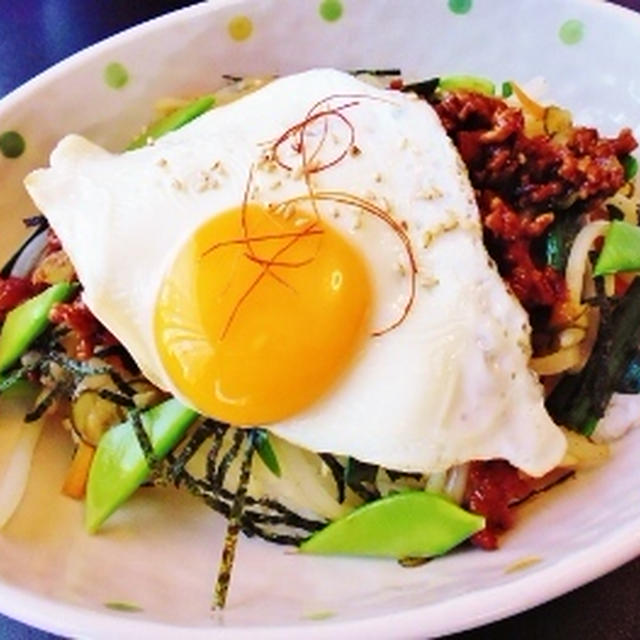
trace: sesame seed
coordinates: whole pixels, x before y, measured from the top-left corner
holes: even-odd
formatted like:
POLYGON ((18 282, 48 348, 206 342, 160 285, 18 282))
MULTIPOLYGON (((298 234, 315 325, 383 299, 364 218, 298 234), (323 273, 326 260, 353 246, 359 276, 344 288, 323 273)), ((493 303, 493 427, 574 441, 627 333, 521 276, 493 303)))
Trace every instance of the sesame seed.
POLYGON ((428 274, 422 274, 422 277, 420 279, 420 284, 422 288, 430 288, 435 286, 439 284, 438 278, 432 275, 428 274))
POLYGON ((423 188, 419 190, 416 197, 423 200, 432 200, 443 197, 442 191, 436 186, 430 186, 432 187, 423 188))

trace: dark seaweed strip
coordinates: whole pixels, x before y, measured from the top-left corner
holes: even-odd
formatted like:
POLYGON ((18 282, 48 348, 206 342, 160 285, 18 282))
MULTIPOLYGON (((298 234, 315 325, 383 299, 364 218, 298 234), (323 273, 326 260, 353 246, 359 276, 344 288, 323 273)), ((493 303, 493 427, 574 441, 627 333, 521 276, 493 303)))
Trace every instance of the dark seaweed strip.
POLYGON ((129 416, 135 434, 148 466, 152 472, 156 471, 158 467, 159 461, 154 452, 152 443, 144 427, 140 411, 136 409, 130 412, 129 416))
POLYGON ((98 396, 118 406, 129 408, 134 408, 135 404, 132 399, 128 396, 118 393, 114 392, 109 389, 101 389, 97 391, 98 396))
POLYGON ((274 511, 289 523, 296 522, 295 526, 311 531, 314 531, 325 526, 327 521, 313 520, 305 518, 289 508, 273 499, 264 497, 257 500, 248 495, 248 504, 263 507, 274 511))
POLYGON ((132 374, 139 374, 140 370, 136 362, 125 348, 120 344, 115 344, 97 349, 94 353, 94 355, 99 358, 103 358, 115 355, 120 358, 125 368, 132 374))
MULTIPOLYGON (((612 306, 606 295, 603 276, 594 279, 600 314, 600 322, 599 339, 595 349, 594 354, 599 361, 606 363, 610 357, 612 346, 612 306)), ((595 376, 592 383, 593 387, 591 393, 594 402, 593 411, 597 418, 603 415, 612 393, 614 383, 611 379, 612 373, 609 368, 605 366, 602 371, 602 375, 595 376)))
POLYGON ((233 461, 237 458, 245 436, 245 433, 240 429, 235 429, 233 435, 233 439, 232 444, 223 456, 219 466, 215 473, 208 478, 214 488, 222 488, 228 470, 233 461))
MULTIPOLYGON (((295 545, 307 538, 309 534, 325 526, 325 522, 309 520, 302 517, 274 500, 258 500, 247 495, 245 501, 246 506, 241 521, 243 532, 249 536, 256 535, 266 540, 280 544, 295 545), (302 529, 305 534, 282 534, 267 530, 259 524, 268 524, 272 527, 276 526, 302 529), (258 508, 266 506, 280 512, 266 513, 258 508)), ((229 519, 231 504, 234 494, 226 490, 221 493, 212 489, 210 484, 202 480, 195 478, 187 471, 183 470, 180 475, 181 482, 193 496, 203 500, 205 504, 225 517, 229 519)))
POLYGON ((357 69, 350 72, 353 75, 365 75, 363 74, 374 76, 400 76, 402 73, 401 69, 397 68, 388 68, 386 69, 357 69))
POLYGON ((362 462, 349 456, 344 474, 346 485, 350 488, 367 503, 380 497, 375 483, 378 470, 378 466, 362 462))
POLYGON ((403 478, 408 478, 412 479, 419 480, 423 477, 423 474, 416 472, 410 472, 400 471, 388 469, 384 469, 390 480, 393 482, 403 478))
POLYGON ((320 457, 330 470, 336 484, 337 494, 337 500, 339 504, 343 504, 345 497, 345 480, 344 475, 345 471, 343 466, 340 463, 333 455, 326 453, 320 453, 320 457))
POLYGON ((70 372, 79 376, 84 377, 91 375, 111 374, 112 368, 107 365, 101 365, 97 366, 86 362, 75 360, 59 352, 51 352, 45 355, 46 357, 70 372))
POLYGON ((299 546, 301 542, 302 542, 310 536, 298 536, 286 534, 281 534, 255 530, 255 534, 267 541, 273 543, 286 546, 299 546))
POLYGON ((246 449, 241 464, 238 486, 229 516, 227 531, 225 538, 219 572, 214 591, 213 609, 221 609, 225 606, 238 539, 241 528, 241 518, 245 503, 250 475, 253 455, 255 449, 250 438, 245 438, 243 433, 243 438, 246 442, 246 449))
POLYGON ((315 532, 325 527, 327 522, 306 519, 293 511, 289 517, 284 517, 280 514, 272 514, 260 512, 250 512, 251 521, 257 524, 284 525, 303 530, 307 532, 315 532))
POLYGON ((175 486, 179 487, 182 480, 182 474, 187 464, 201 447, 207 439, 213 435, 217 427, 218 422, 208 419, 197 425, 197 426, 187 442, 177 455, 168 457, 170 462, 169 475, 175 486))
POLYGON ((403 92, 411 92, 427 100, 431 100, 433 98, 440 81, 440 77, 436 77, 418 82, 404 85, 401 90, 403 92))
POLYGON ((581 227, 579 216, 564 215, 557 217, 547 231, 545 238, 545 246, 546 260, 549 265, 558 271, 564 271, 570 251, 570 249, 581 227))
POLYGON ((193 496, 203 500, 205 504, 225 517, 228 518, 230 511, 230 505, 219 497, 215 492, 212 492, 210 488, 203 486, 202 482, 192 476, 185 468, 180 475, 181 482, 193 496))
POLYGON ((211 446, 207 455, 206 468, 206 477, 212 484, 217 475, 216 467, 217 463, 217 459, 222 448, 224 437, 228 428, 221 423, 216 422, 216 426, 213 432, 213 441, 211 446))
POLYGON ((136 389, 126 382, 118 372, 112 369, 109 373, 109 376, 120 392, 131 399, 136 393, 136 389))
POLYGON ((601 326, 592 354, 587 363, 580 373, 564 376, 547 399, 547 408, 556 422, 566 425, 587 435, 591 434, 612 394, 624 374, 628 363, 633 356, 640 340, 640 278, 636 278, 613 311, 608 326, 601 326), (604 377, 607 382, 607 387, 597 382, 604 377))
POLYGON ((41 418, 47 410, 53 403, 57 396, 62 394, 62 385, 58 384, 47 393, 35 406, 32 410, 25 415, 24 422, 27 423, 33 422, 41 418))
MULTIPOLYGON (((264 497, 259 499, 254 498, 249 495, 246 498, 247 509, 255 507, 270 510, 276 513, 269 514, 274 523, 278 521, 283 524, 304 529, 308 531, 315 531, 327 525, 325 521, 307 519, 289 508, 273 499, 264 497)), ((224 488, 220 490, 220 494, 224 499, 233 500, 233 494, 224 488)), ((265 512, 251 512, 260 514, 261 519, 265 512)))
POLYGON ((615 390, 620 393, 635 394, 640 393, 640 352, 636 351, 631 358, 626 368, 623 376, 620 382, 617 386, 615 390))

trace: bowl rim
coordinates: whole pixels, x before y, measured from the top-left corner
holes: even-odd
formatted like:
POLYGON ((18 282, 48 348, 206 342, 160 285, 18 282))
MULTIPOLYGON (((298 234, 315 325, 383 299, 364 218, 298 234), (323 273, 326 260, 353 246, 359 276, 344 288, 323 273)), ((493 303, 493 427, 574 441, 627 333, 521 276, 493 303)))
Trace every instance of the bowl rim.
MULTIPOLYGON (((434 635, 457 632, 476 627, 516 614, 553 599, 597 579, 640 555, 640 539, 636 533, 639 520, 612 533, 604 540, 566 556, 554 563, 500 585, 492 586, 453 597, 446 601, 420 606, 397 612, 349 620, 301 621, 290 625, 226 627, 222 625, 186 626, 132 618, 131 614, 97 610, 62 602, 44 595, 37 595, 22 587, 7 585, 0 579, 0 611, 5 615, 40 629, 76 637, 109 638, 121 633, 134 634, 139 638, 171 639, 179 632, 181 637, 197 640, 216 637, 232 640, 253 640, 257 631, 266 640, 295 637, 302 632, 309 639, 326 638, 328 633, 336 637, 362 638, 423 637, 425 627, 434 635), (463 621, 455 622, 462 609, 466 612, 463 621)), ((54 82, 93 58, 138 38, 141 33, 163 29, 166 25, 188 21, 233 5, 244 4, 249 0, 203 0, 195 4, 146 20, 88 46, 51 66, 0 98, 0 115, 13 109, 35 89, 54 82)), ((588 6, 632 24, 640 38, 640 14, 629 8, 598 0, 553 0, 562 5, 588 6)))

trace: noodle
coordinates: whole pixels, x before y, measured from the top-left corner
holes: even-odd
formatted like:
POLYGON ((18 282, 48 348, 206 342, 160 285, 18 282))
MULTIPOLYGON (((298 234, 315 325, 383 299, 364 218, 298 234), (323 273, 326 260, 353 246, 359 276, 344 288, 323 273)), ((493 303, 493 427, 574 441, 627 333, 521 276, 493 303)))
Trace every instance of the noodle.
POLYGON ((610 224, 609 222, 600 220, 589 223, 583 227, 576 237, 571 249, 567 263, 566 272, 566 281, 569 299, 574 304, 580 308, 581 304, 585 275, 590 270, 589 265, 589 252, 596 239, 606 234, 610 224))

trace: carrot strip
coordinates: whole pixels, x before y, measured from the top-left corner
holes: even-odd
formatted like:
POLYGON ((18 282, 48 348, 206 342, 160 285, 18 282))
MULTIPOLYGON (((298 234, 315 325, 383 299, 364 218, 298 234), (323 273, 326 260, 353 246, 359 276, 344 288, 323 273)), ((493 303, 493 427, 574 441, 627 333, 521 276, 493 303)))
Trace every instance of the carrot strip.
POLYGON ((80 441, 74 455, 70 466, 67 472, 62 488, 62 493, 67 496, 78 500, 84 498, 90 468, 95 452, 95 447, 84 442, 80 441))

